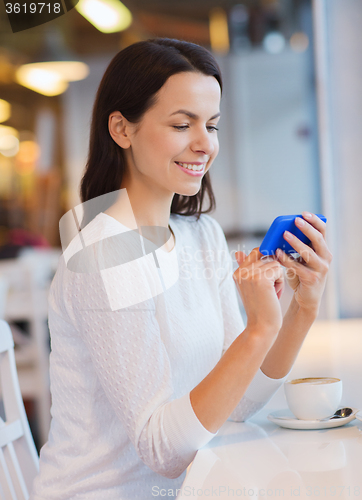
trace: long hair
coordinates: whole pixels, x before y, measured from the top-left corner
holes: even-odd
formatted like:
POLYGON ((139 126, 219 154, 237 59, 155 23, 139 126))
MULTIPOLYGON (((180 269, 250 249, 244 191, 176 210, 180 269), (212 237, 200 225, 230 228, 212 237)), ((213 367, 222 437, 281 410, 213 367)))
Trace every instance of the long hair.
MULTIPOLYGON (((109 114, 119 110, 127 120, 133 123, 139 123, 145 113, 155 102, 155 95, 172 75, 183 72, 199 72, 217 79, 222 93, 222 79, 220 69, 212 54, 205 48, 193 43, 170 38, 154 38, 135 43, 120 51, 111 61, 104 74, 98 89, 93 107, 88 158, 80 186, 80 194, 84 209, 82 228, 86 225, 100 212, 105 210, 115 202, 117 193, 120 188, 126 165, 123 149, 111 137, 108 127, 109 114), (97 202, 96 214, 94 204, 84 202, 109 193, 115 193, 112 200, 112 194, 102 198, 107 200, 107 206, 97 202)), ((197 214, 198 220, 201 213, 207 213, 215 209, 216 204, 208 171, 203 178, 199 192, 192 196, 185 196, 175 193, 171 205, 171 212, 188 216, 197 214), (201 211, 206 192, 209 198, 209 206, 207 210, 201 211)))

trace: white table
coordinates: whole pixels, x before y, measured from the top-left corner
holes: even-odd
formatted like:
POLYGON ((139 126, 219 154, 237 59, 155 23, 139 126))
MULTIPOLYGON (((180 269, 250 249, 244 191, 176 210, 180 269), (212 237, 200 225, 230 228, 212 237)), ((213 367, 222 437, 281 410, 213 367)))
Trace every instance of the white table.
MULTIPOLYGON (((177 497, 199 499, 209 498, 276 499, 362 499, 362 422, 357 419, 342 427, 325 430, 297 430, 283 429, 267 420, 267 416, 271 411, 287 407, 282 387, 265 408, 253 418, 244 423, 227 421, 207 446, 199 450, 188 472, 182 488, 177 497)), ((303 376, 340 376, 344 385, 343 405, 362 408, 362 320, 343 320, 335 322, 316 322, 309 333, 289 378, 303 376)))
POLYGON ((298 430, 282 429, 268 421, 266 416, 270 410, 263 410, 258 417, 245 423, 226 422, 217 435, 208 445, 198 452, 184 482, 182 489, 177 498, 188 497, 198 499, 207 497, 224 498, 247 498, 251 499, 270 498, 329 498, 349 499, 362 497, 362 422, 357 419, 342 427, 326 430, 298 430))

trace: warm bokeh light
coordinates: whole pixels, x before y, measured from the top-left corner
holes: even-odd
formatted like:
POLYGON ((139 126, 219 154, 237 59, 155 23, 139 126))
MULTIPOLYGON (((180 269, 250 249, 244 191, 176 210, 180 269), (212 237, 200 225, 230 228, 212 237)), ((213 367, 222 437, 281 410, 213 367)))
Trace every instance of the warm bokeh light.
POLYGON ((210 42, 212 50, 216 52, 228 52, 230 45, 229 41, 228 24, 227 15, 224 9, 217 7, 211 9, 209 16, 209 22, 210 42))
POLYGON ((117 0, 80 0, 75 7, 78 12, 100 31, 105 33, 109 33, 121 31, 129 27, 132 21, 132 15, 128 8, 119 1, 117 0))
POLYGON ((309 41, 308 37, 305 33, 301 32, 295 32, 291 37, 289 42, 292 50, 296 52, 301 52, 299 53, 306 51, 309 45, 309 41))
POLYGON ((17 160, 24 163, 35 163, 38 159, 40 155, 40 146, 34 141, 29 140, 25 141, 21 141, 19 147, 19 151, 17 155, 17 160))
POLYGON ((18 153, 19 149, 19 139, 13 135, 4 135, 0 137, 0 153, 6 157, 10 157, 14 156, 18 153))
POLYGON ((18 83, 28 88, 44 95, 51 96, 58 95, 64 92, 68 88, 68 83, 62 79, 61 75, 53 71, 50 71, 46 69, 40 69, 31 65, 25 65, 16 70, 16 78, 18 83))
MULTIPOLYGON (((0 187, 0 196, 2 199, 10 198, 12 190, 13 168, 13 159, 7 158, 0 154, 0 180, 1 178, 0 187)), ((1 244, 1 233, 0 235, 0 246, 1 244)), ((1 229, 1 224, 0 227, 1 229)))
POLYGON ((9 119, 11 115, 11 107, 10 103, 2 99, 0 99, 0 122, 3 122, 9 119))
POLYGON ((17 161, 17 156, 14 167, 15 165, 15 170, 19 175, 24 176, 28 176, 35 173, 35 168, 36 168, 34 163, 28 162, 23 162, 17 161))
POLYGON ((84 79, 88 76, 89 72, 89 68, 87 64, 79 61, 53 61, 49 62, 34 63, 28 64, 23 66, 29 68, 35 68, 45 70, 54 73, 58 74, 63 80, 68 82, 73 81, 78 81, 84 79))
POLYGON ((18 138, 19 135, 17 130, 14 128, 9 126, 1 125, 0 126, 0 138, 7 135, 12 135, 18 138))
POLYGON ((81 80, 87 77, 89 73, 89 68, 85 63, 76 61, 55 61, 51 62, 32 63, 21 66, 16 72, 16 80, 22 85, 44 95, 50 96, 62 94, 68 87, 68 82, 81 80))

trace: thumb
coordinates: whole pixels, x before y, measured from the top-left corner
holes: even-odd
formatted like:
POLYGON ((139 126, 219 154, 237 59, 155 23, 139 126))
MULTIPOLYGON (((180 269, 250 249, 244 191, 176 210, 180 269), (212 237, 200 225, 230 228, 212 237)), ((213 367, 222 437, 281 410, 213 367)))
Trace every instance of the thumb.
POLYGON ((235 252, 235 256, 237 261, 239 265, 241 265, 247 257, 247 256, 244 252, 240 251, 236 251, 238 252, 235 252))

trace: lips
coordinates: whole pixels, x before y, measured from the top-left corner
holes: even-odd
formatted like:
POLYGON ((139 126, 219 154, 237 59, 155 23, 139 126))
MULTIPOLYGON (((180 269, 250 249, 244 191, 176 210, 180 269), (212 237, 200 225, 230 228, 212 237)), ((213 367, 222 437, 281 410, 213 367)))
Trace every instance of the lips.
POLYGON ((205 167, 205 164, 188 163, 180 162, 176 162, 175 160, 175 163, 181 170, 190 175, 199 177, 203 175, 205 167), (197 169, 195 168, 199 169, 201 170, 195 170, 197 169))
POLYGON ((190 170, 199 172, 203 170, 205 164, 201 163, 175 162, 179 165, 190 170))

